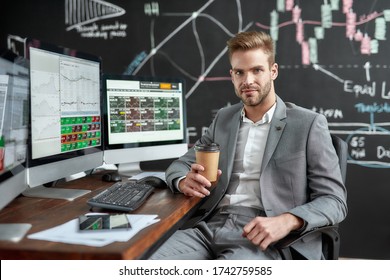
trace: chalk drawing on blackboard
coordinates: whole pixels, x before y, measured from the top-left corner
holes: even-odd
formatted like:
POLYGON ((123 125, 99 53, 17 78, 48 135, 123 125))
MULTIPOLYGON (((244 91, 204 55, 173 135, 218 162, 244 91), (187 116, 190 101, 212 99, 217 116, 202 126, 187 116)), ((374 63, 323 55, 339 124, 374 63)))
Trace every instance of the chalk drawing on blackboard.
MULTIPOLYGON (((376 126, 373 131, 373 128, 368 129, 364 128, 357 130, 352 134, 348 135, 346 140, 349 146, 348 163, 356 164, 362 166, 373 168, 390 168, 390 149, 388 145, 388 138, 390 135, 390 131, 385 129, 381 127, 376 126)), ((390 125, 389 123, 386 125, 390 125)))
MULTIPOLYGON (((386 102, 374 102, 370 104, 362 102, 357 102, 354 106, 356 113, 362 115, 367 115, 368 123, 358 122, 329 122, 328 125, 331 133, 343 135, 347 135, 346 140, 349 146, 349 152, 348 163, 374 168, 390 168, 390 149, 387 143, 390 135, 390 130, 385 128, 390 128, 390 122, 383 122, 379 123, 375 121, 376 115, 385 113, 386 114, 390 113, 390 104, 386 102)), ((379 82, 374 80, 370 73, 371 66, 371 62, 367 62, 361 66, 365 73, 366 83, 362 84, 358 84, 352 80, 344 79, 319 65, 313 64, 314 69, 334 79, 342 85, 342 93, 348 94, 356 98, 363 96, 368 96, 372 97, 379 96, 385 100, 389 100, 389 94, 386 90, 386 81, 382 81, 381 86, 377 87, 379 82)), ((328 113, 336 114, 337 110, 328 113)))
POLYGON ((68 31, 78 27, 92 23, 100 20, 109 18, 118 17, 126 13, 124 9, 118 6, 108 2, 100 0, 65 0, 65 24, 69 26, 65 29, 68 31))
POLYGON ((386 41, 386 21, 389 21, 390 10, 386 10, 382 12, 373 12, 367 15, 361 15, 358 20, 357 14, 353 10, 353 1, 343 1, 342 11, 346 17, 346 22, 334 22, 332 19, 332 11, 339 10, 338 0, 329 2, 325 1, 321 8, 321 20, 317 21, 313 20, 305 20, 301 18, 302 9, 297 5, 293 6, 288 4, 289 0, 284 3, 278 3, 277 9, 270 13, 271 19, 269 26, 260 22, 256 22, 256 26, 269 31, 275 42, 279 40, 279 30, 290 25, 296 25, 296 32, 295 39, 300 44, 302 53, 301 61, 302 65, 307 65, 319 63, 317 41, 324 39, 325 32, 329 29, 338 27, 345 28, 345 38, 351 42, 352 49, 354 43, 359 45, 360 54, 365 55, 375 54, 379 52, 379 41, 386 41), (367 23, 374 20, 375 27, 374 34, 363 33, 358 27, 367 23), (279 22, 279 13, 291 12, 291 21, 279 22), (305 26, 314 26, 314 37, 305 38, 305 26))

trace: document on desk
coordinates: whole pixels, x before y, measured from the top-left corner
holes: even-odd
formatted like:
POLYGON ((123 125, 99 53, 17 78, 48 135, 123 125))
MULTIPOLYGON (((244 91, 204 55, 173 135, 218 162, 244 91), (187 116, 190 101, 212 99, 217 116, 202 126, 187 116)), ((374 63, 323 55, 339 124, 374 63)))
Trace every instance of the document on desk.
POLYGON ((78 218, 76 218, 58 226, 36 233, 28 235, 28 238, 35 239, 58 242, 90 246, 101 247, 117 241, 121 242, 125 242, 129 240, 140 231, 148 226, 153 224, 159 221, 158 216, 156 215, 129 214, 127 216, 132 228, 124 229, 93 231, 80 231, 78 218))
POLYGON ((138 180, 142 179, 146 177, 152 176, 157 177, 165 181, 166 181, 165 174, 165 172, 157 171, 143 171, 129 178, 129 180, 138 180))

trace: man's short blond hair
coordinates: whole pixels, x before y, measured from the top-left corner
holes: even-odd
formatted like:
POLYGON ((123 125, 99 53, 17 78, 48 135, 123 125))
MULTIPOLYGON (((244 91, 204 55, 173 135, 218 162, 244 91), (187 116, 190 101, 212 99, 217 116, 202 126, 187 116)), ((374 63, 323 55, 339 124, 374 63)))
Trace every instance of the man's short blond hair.
POLYGON ((230 60, 234 52, 238 51, 242 51, 256 49, 262 49, 269 57, 269 62, 270 68, 275 62, 275 56, 274 43, 272 37, 268 34, 264 32, 258 31, 249 31, 245 32, 238 33, 233 37, 227 41, 228 52, 230 60))

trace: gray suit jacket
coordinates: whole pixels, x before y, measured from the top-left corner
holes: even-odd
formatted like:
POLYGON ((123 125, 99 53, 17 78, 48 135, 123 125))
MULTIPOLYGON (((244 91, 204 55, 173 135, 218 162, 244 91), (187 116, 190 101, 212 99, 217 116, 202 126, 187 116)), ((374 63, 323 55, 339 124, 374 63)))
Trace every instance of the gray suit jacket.
MULTIPOLYGON (((275 216, 285 212, 289 212, 302 218, 306 225, 304 231, 308 231, 317 227, 339 223, 345 218, 347 213, 346 196, 346 189, 343 183, 338 162, 338 158, 332 143, 326 118, 322 115, 295 105, 291 103, 285 103, 277 96, 277 106, 272 120, 263 158, 259 186, 261 193, 261 199, 267 216, 275 216)), ((205 134, 197 141, 203 143, 218 143, 221 148, 219 164, 222 174, 217 185, 209 196, 205 200, 199 210, 184 227, 191 227, 201 220, 205 219, 215 208, 226 192, 232 170, 236 144, 241 118, 242 102, 220 110, 205 134)), ((186 175, 195 159, 193 147, 184 155, 170 165, 166 172, 167 181, 172 191, 176 191, 173 185, 173 180, 186 175)), ((320 235, 308 237, 293 247, 304 256, 310 259, 321 259, 321 242, 320 235)))

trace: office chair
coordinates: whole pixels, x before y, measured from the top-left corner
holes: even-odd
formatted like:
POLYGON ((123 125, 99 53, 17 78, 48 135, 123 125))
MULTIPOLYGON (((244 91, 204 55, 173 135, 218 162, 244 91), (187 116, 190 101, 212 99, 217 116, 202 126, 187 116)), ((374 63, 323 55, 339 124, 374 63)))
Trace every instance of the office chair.
MULTIPOLYGON (((323 255, 326 260, 337 260, 339 257, 340 242, 340 238, 338 230, 338 225, 334 225, 330 226, 326 226, 320 227, 308 232, 302 234, 296 233, 291 233, 284 238, 280 240, 274 244, 275 247, 279 252, 283 259, 287 260, 298 259, 304 258, 291 247, 292 245, 308 235, 320 232, 322 235, 322 251, 323 255)), ((331 135, 333 144, 335 148, 337 154, 339 158, 339 165, 341 170, 342 178, 345 185, 346 179, 347 163, 348 147, 347 143, 340 138, 334 135, 331 135)))

